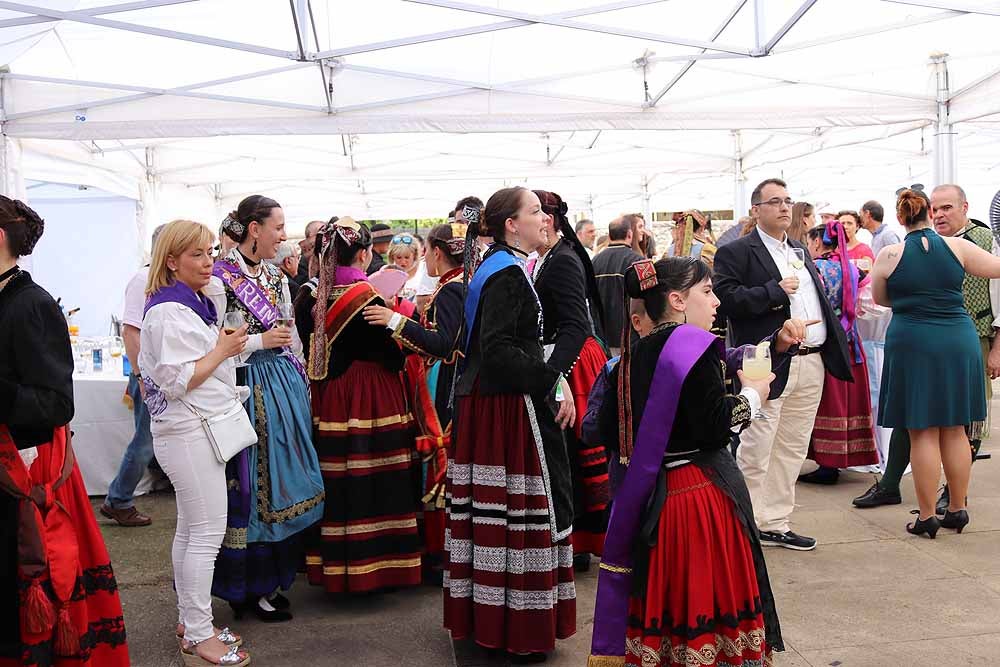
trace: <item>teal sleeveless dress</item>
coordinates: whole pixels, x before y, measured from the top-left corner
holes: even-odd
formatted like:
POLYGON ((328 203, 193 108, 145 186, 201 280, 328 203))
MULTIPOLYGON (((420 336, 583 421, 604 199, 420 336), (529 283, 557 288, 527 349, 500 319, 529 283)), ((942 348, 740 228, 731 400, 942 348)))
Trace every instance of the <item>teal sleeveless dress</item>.
POLYGON ((964 426, 986 419, 984 369, 979 339, 972 321, 965 309, 962 288, 965 270, 943 239, 929 228, 910 232, 905 238, 903 255, 894 272, 889 276, 887 286, 893 314, 886 336, 884 364, 879 404, 879 426, 915 429, 949 426, 964 426))

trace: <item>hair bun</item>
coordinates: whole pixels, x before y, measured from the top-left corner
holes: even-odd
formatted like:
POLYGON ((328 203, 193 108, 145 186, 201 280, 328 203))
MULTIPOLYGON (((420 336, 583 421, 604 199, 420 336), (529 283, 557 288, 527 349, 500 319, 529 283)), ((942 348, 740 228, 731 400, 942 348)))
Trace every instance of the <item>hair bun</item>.
POLYGON ((641 298, 644 293, 648 291, 656 288, 660 285, 657 273, 657 268, 651 260, 647 259, 636 262, 626 270, 624 277, 625 288, 628 295, 632 298, 641 298))
POLYGON ((911 189, 905 189, 899 195, 896 207, 898 216, 909 225, 924 217, 929 209, 929 204, 925 197, 911 189))
POLYGON ((19 254, 24 255, 30 255, 43 234, 44 230, 44 220, 32 209, 22 201, 14 199, 13 203, 16 213, 21 217, 28 230, 19 254))

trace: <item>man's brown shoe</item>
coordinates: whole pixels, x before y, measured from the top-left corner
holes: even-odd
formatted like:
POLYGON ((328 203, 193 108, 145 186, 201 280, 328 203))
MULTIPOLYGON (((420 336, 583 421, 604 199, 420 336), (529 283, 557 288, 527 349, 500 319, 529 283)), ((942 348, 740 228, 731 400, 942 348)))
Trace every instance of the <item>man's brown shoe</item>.
POLYGON ((150 517, 139 512, 134 506, 126 508, 118 509, 113 508, 105 503, 100 507, 100 513, 104 516, 115 521, 120 525, 126 527, 138 527, 150 525, 152 521, 150 517))

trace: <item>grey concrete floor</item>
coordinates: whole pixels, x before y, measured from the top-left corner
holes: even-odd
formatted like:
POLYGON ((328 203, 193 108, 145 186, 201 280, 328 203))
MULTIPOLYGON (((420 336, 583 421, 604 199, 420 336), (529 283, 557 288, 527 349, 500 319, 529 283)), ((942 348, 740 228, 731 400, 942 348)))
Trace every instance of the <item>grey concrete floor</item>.
MULTIPOLYGON (((847 472, 833 488, 799 485, 792 529, 817 538, 821 545, 811 553, 768 548, 766 555, 788 650, 774 661, 781 667, 957 666, 1000 664, 1000 487, 1000 435, 983 445, 998 458, 974 466, 969 510, 973 520, 962 535, 942 529, 936 540, 910 536, 903 528, 916 504, 910 477, 903 478, 903 505, 859 511, 849 501, 871 485, 873 476, 847 472)), ((291 624, 269 625, 247 620, 234 624, 229 608, 216 601, 217 625, 231 624, 244 635, 255 665, 290 667, 302 665, 455 666, 455 652, 441 624, 441 593, 431 586, 354 600, 332 599, 300 580, 290 593, 296 617, 291 624)), ((124 608, 132 664, 136 667, 181 665, 171 633, 176 615, 169 554, 174 525, 173 496, 167 492, 139 498, 136 506, 155 517, 152 527, 124 530, 98 516, 116 570, 124 608)), ((556 667, 585 666, 592 630, 596 575, 594 570, 578 577, 578 632, 573 638, 560 642, 546 664, 556 667)), ((459 666, 500 664, 472 645, 458 645, 459 666)))

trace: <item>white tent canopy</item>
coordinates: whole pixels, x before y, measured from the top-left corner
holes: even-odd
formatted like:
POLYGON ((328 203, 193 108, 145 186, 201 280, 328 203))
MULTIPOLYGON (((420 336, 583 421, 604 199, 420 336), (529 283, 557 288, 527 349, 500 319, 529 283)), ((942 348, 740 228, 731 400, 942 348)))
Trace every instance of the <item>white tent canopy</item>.
POLYGON ((144 226, 176 216, 218 218, 248 193, 265 192, 283 203, 293 226, 338 213, 358 218, 443 216, 458 197, 520 182, 560 192, 574 209, 603 220, 627 210, 670 210, 689 207, 746 209, 749 187, 766 176, 784 175, 795 197, 851 208, 872 197, 888 202, 901 184, 959 181, 981 216, 1000 183, 1000 46, 1000 2, 993 0, 624 0, 592 5, 580 0, 501 0, 488 4, 445 0, 200 0, 81 1, 29 0, 0 3, 0 56, 10 69, 0 77, 4 135, 20 146, 4 164, 32 180, 93 186, 142 201, 144 226))

